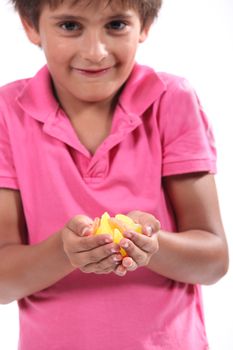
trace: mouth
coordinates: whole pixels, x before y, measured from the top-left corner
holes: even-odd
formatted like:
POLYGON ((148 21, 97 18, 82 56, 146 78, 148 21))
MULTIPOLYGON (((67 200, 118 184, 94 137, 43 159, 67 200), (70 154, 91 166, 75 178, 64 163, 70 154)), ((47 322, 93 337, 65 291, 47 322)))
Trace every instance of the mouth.
POLYGON ((88 69, 78 68, 74 68, 77 72, 83 75, 90 76, 97 76, 102 75, 110 71, 113 67, 104 67, 106 68, 96 69, 88 69))

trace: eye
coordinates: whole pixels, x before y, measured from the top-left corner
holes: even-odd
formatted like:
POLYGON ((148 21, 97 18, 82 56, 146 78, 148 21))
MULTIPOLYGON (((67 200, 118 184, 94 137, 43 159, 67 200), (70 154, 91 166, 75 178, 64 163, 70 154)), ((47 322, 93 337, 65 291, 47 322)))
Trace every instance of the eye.
POLYGON ((72 32, 73 31, 81 30, 79 29, 81 28, 80 24, 77 23, 72 21, 68 21, 61 23, 60 26, 63 30, 72 32))
POLYGON ((121 20, 113 20, 115 21, 110 21, 112 22, 108 23, 106 27, 111 30, 117 31, 121 31, 125 29, 127 25, 126 23, 121 20))

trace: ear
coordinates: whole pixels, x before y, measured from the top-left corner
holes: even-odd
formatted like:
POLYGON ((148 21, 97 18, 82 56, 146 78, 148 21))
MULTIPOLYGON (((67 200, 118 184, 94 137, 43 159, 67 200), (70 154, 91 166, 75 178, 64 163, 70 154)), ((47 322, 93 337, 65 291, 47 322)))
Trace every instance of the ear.
POLYGON ((21 21, 24 28, 26 34, 29 40, 34 44, 38 46, 41 46, 41 42, 40 35, 39 31, 35 28, 35 26, 26 19, 21 17, 21 21))
POLYGON ((151 27, 151 24, 148 24, 144 26, 141 31, 139 39, 139 43, 143 43, 147 38, 151 27))

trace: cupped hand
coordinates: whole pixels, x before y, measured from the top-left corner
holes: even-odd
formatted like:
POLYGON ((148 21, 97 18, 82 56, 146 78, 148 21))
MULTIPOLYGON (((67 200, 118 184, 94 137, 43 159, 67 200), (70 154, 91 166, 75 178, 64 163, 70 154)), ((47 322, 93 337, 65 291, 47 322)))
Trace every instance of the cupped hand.
POLYGON ((120 247, 124 248, 127 253, 127 256, 123 258, 121 263, 116 268, 114 272, 119 276, 123 276, 129 271, 135 271, 139 266, 147 266, 153 254, 157 252, 159 248, 158 236, 158 232, 160 228, 160 224, 158 220, 151 214, 139 211, 133 211, 128 214, 135 222, 142 225, 142 230, 143 234, 135 232, 129 231, 124 232, 124 238, 119 242, 120 247))
POLYGON ((115 270, 117 265, 121 264, 122 258, 120 252, 120 246, 114 243, 111 236, 107 234, 97 235, 93 235, 93 220, 86 216, 82 215, 78 215, 69 221, 62 231, 62 237, 64 250, 72 266, 79 269, 83 272, 88 273, 104 274, 109 273, 115 270))

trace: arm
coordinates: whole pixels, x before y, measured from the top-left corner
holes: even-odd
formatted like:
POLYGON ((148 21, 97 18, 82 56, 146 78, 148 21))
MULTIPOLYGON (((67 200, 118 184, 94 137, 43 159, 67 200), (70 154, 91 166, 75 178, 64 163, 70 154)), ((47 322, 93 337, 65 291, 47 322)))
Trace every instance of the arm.
POLYGON ((47 240, 35 245, 26 245, 26 228, 20 194, 18 191, 4 189, 0 189, 0 303, 5 304, 22 298, 48 287, 52 285, 73 271, 78 268, 84 272, 107 273, 113 271, 116 266, 116 260, 120 258, 119 251, 119 247, 114 244, 108 234, 94 237, 81 237, 80 233, 85 228, 91 226, 92 220, 86 217, 80 216, 75 217, 58 232, 50 236, 47 240))
POLYGON ((165 179, 165 186, 175 212, 178 229, 178 233, 174 234, 161 231, 159 234, 160 250, 158 255, 154 255, 150 262, 149 267, 168 277, 184 282, 190 283, 209 284, 214 283, 226 273, 228 266, 228 259, 227 244, 221 219, 214 176, 206 174, 194 174, 169 177, 165 179))
MULTIPOLYGON (((226 273, 228 266, 228 256, 227 245, 219 209, 216 189, 213 175, 201 173, 167 177, 164 182, 164 185, 169 197, 175 213, 178 229, 178 233, 171 233, 161 230, 155 235, 154 240, 157 239, 159 248, 151 257, 147 265, 152 270, 171 279, 187 283, 209 284, 214 283, 226 273)), ((135 262, 140 258, 140 251, 139 247, 146 243, 151 238, 134 234, 129 243, 128 254, 132 257, 135 262)), ((124 239, 121 244, 124 246, 124 239)), ((151 242, 151 246, 155 243, 151 242)), ((150 220, 153 226, 153 221, 150 220)))
POLYGON ((45 288, 54 283, 67 274, 72 271, 72 269, 64 252, 61 239, 59 233, 52 236, 47 240, 35 246, 30 246, 25 244, 26 238, 26 228, 22 206, 19 192, 5 189, 1 189, 0 192, 0 280, 0 303, 7 303, 21 298, 34 292, 45 288))

